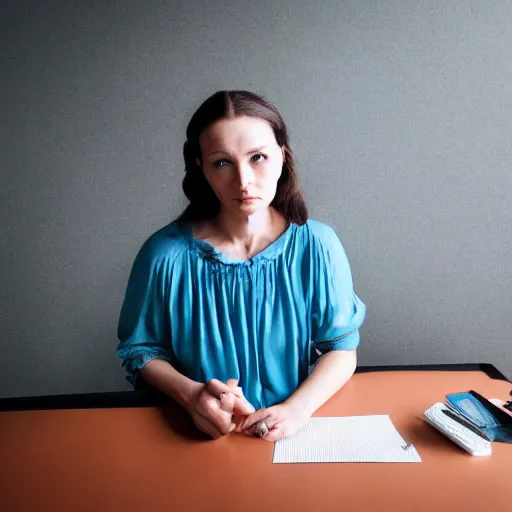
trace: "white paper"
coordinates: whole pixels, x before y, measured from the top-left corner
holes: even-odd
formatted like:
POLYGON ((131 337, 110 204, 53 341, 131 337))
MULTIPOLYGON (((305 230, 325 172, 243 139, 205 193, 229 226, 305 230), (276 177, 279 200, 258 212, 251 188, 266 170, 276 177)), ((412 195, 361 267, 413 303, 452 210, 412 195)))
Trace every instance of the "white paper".
POLYGON ((371 416, 334 417, 316 417, 309 420, 308 424, 293 436, 276 442, 274 450, 273 463, 346 462, 421 462, 421 459, 413 445, 408 445, 400 435, 391 421, 388 415, 373 415, 371 416))

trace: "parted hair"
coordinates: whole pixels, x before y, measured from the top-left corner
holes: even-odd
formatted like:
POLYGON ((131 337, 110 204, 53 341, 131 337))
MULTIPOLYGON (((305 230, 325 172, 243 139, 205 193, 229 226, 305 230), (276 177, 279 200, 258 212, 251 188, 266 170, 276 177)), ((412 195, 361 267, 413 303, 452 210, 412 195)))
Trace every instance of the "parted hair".
POLYGON ((266 120, 271 125, 278 145, 284 148, 285 156, 281 175, 277 183, 276 194, 271 205, 282 214, 289 223, 303 224, 307 221, 308 215, 306 203, 299 184, 293 154, 290 147, 286 124, 277 109, 264 98, 251 92, 239 90, 218 91, 203 102, 191 118, 186 131, 186 139, 183 150, 185 165, 185 176, 182 184, 183 190, 190 203, 178 218, 179 221, 195 221, 213 218, 220 212, 220 202, 204 176, 203 172, 196 160, 202 161, 202 157, 199 142, 200 135, 206 128, 219 119, 240 116, 254 117, 266 120))

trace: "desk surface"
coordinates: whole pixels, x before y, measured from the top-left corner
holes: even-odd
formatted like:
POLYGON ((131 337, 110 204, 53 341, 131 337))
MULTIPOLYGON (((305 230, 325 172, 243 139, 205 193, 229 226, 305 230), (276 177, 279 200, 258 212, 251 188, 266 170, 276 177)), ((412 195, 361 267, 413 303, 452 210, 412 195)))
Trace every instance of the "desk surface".
POLYGON ((272 464, 273 443, 235 433, 214 442, 195 435, 192 422, 178 406, 24 411, 0 412, 0 508, 3 512, 36 510, 109 511, 142 510, 202 511, 335 510, 415 510, 452 510, 477 511, 504 510, 511 506, 512 445, 494 443, 491 457, 471 457, 420 419, 424 411, 448 393, 474 389, 489 398, 506 398, 511 390, 511 383, 493 379, 481 371, 393 371, 355 374, 347 385, 314 415, 321 416, 388 414, 404 439, 414 444, 423 461, 418 464, 272 464))

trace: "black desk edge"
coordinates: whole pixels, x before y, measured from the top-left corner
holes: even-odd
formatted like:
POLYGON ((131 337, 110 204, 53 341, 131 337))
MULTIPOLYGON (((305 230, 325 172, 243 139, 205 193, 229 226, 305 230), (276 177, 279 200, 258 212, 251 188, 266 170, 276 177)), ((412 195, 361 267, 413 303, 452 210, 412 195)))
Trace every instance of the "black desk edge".
MULTIPOLYGON (((71 409, 106 408, 139 407, 148 407, 166 405, 173 402, 171 398, 155 390, 141 390, 129 391, 94 393, 41 396, 4 398, 0 399, 0 412, 13 411, 71 409)), ((493 379, 511 382, 494 365, 486 363, 461 363, 457 364, 417 365, 371 366, 361 366, 356 369, 356 373, 391 371, 481 371, 493 379)))

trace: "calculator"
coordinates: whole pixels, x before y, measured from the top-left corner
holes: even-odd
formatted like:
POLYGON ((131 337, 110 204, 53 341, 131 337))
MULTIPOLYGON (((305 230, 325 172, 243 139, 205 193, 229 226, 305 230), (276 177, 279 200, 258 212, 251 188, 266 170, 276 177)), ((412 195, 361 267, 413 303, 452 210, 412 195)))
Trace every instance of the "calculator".
POLYGON ((484 434, 480 432, 472 425, 467 422, 451 408, 445 404, 440 402, 435 404, 424 412, 424 420, 433 427, 439 431, 456 444, 467 452, 474 456, 486 456, 491 455, 491 443, 484 434))

